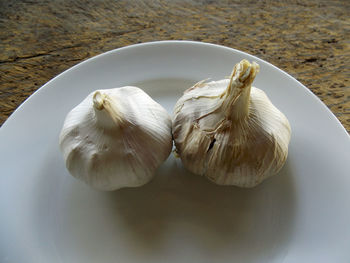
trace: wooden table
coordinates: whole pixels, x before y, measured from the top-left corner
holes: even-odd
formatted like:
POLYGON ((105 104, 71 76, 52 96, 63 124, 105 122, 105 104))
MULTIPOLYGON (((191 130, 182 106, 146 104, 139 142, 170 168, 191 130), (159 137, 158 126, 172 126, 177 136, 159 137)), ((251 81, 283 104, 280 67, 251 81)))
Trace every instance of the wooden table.
POLYGON ((136 43, 159 40, 179 39, 201 41, 220 44, 247 52, 266 60, 289 73, 305 85, 325 103, 350 133, 350 92, 349 83, 350 47, 349 43, 350 33, 350 1, 346 0, 262 1, 213 1, 209 0, 195 1, 186 0, 180 1, 163 0, 159 1, 87 1, 59 0, 21 1, 9 0, 0 2, 0 126, 11 113, 29 96, 41 86, 58 74, 81 61, 109 50, 136 43))

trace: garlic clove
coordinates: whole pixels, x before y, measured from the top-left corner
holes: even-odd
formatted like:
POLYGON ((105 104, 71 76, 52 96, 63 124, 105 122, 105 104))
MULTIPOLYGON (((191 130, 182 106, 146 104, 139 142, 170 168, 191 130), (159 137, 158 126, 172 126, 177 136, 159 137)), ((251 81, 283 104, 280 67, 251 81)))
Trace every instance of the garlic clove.
POLYGON ((200 82, 185 92, 175 105, 173 120, 173 136, 177 151, 185 167, 195 174, 204 175, 214 182, 221 185, 234 185, 242 187, 252 187, 257 185, 267 178, 279 171, 286 161, 291 132, 288 120, 271 102, 263 91, 251 86, 260 67, 255 63, 250 63, 246 60, 243 60, 235 66, 229 79, 209 82, 200 82))
POLYGON ((103 90, 98 90, 90 94, 67 115, 59 139, 60 148, 66 163, 66 167, 73 176, 82 180, 96 189, 105 190, 114 190, 124 187, 133 187, 140 186, 148 182, 153 178, 155 171, 168 157, 172 149, 171 118, 165 109, 140 89, 136 87, 127 86, 127 87, 103 90))

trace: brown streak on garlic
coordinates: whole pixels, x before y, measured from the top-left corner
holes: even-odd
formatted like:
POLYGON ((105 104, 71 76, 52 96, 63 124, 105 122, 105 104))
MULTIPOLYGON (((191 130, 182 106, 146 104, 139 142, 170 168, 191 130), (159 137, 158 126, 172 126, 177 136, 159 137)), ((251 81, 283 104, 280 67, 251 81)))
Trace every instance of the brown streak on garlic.
POLYGON ((234 185, 242 187, 253 187, 272 175, 277 173, 286 161, 291 132, 288 120, 270 101, 263 91, 251 86, 259 70, 259 66, 255 63, 250 64, 247 60, 243 60, 235 66, 229 79, 210 82, 200 82, 185 92, 175 105, 173 120, 173 136, 178 153, 185 167, 195 174, 204 175, 214 182, 221 185, 234 185))

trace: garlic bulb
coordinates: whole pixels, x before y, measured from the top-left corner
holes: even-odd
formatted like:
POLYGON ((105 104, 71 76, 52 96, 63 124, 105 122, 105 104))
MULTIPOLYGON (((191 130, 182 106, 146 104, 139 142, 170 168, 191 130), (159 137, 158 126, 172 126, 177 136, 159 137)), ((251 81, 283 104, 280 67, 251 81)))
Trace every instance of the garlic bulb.
POLYGON ((67 168, 71 174, 97 189, 104 190, 113 190, 125 187, 134 187, 143 185, 152 179, 156 170, 168 157, 172 149, 171 118, 165 109, 140 89, 136 87, 126 87, 94 91, 67 115, 59 139, 60 148, 63 154, 67 168))
POLYGON ((265 179, 279 171, 286 161, 291 133, 290 125, 287 119, 270 101, 263 91, 250 86, 259 70, 258 64, 243 60, 234 67, 231 78, 210 82, 201 81, 185 92, 175 105, 172 125, 173 129, 173 136, 177 152, 186 168, 195 174, 204 175, 214 182, 220 185, 234 185, 242 187, 254 187, 265 179))

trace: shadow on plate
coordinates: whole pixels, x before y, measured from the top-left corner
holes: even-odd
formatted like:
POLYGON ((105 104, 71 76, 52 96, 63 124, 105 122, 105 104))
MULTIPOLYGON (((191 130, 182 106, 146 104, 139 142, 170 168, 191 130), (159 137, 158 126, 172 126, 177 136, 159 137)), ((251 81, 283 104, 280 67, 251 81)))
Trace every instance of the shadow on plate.
MULTIPOLYGON (((254 189, 244 189, 227 186, 218 186, 210 182, 205 178, 191 174, 184 169, 179 161, 171 157, 159 171, 152 182, 142 187, 133 189, 123 189, 111 193, 107 193, 110 207, 114 212, 116 219, 121 220, 124 227, 132 238, 130 243, 136 251, 143 253, 149 251, 161 251, 172 245, 180 242, 190 250, 209 256, 219 255, 228 252, 234 254, 236 258, 246 262, 258 258, 260 262, 272 260, 284 256, 293 226, 295 201, 291 168, 289 161, 278 175, 269 179, 254 189)), ((179 251, 179 256, 183 253, 179 251)))
POLYGON ((285 256, 294 225, 295 209, 295 190, 293 178, 293 159, 289 159, 280 173, 252 189, 245 189, 229 186, 218 186, 203 177, 194 175, 186 171, 179 160, 171 156, 159 169, 153 181, 139 188, 127 188, 112 192, 96 191, 69 175, 57 154, 54 158, 49 158, 38 179, 36 208, 34 208, 33 229, 40 247, 47 243, 49 255, 56 254, 66 262, 114 262, 127 259, 131 262, 186 262, 190 259, 195 262, 227 262, 233 259, 238 262, 275 262, 285 256))

